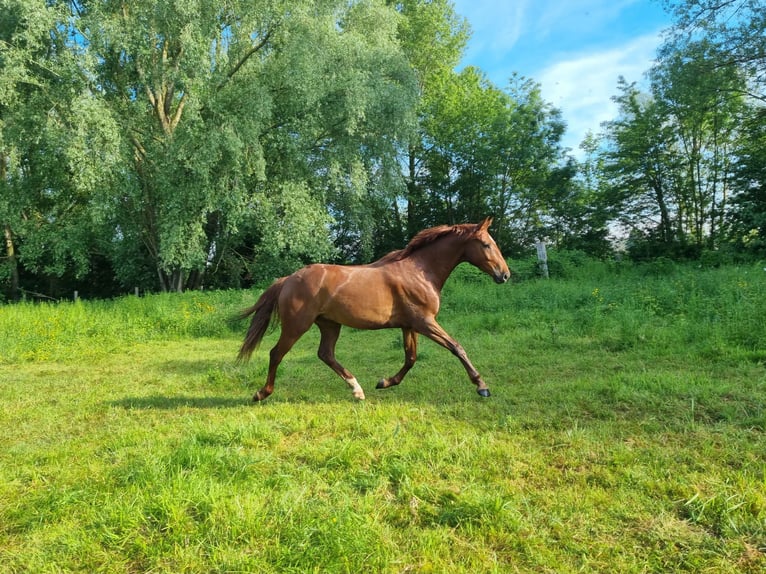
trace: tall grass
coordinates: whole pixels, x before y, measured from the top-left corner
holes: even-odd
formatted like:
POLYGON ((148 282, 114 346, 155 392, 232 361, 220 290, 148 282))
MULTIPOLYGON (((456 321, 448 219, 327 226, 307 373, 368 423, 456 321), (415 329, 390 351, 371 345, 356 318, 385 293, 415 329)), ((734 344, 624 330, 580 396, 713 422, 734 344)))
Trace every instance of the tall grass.
POLYGON ((239 308, 251 305, 255 294, 238 291, 217 291, 180 294, 154 294, 141 298, 130 296, 119 299, 54 303, 24 303, 0 306, 0 363, 54 360, 78 360, 82 358, 96 358, 106 353, 118 352, 126 346, 142 342, 193 337, 217 337, 230 335, 241 326, 232 322, 232 317, 239 308))
POLYGON ((577 260, 558 270, 564 277, 497 286, 471 268, 459 268, 444 293, 440 322, 460 341, 493 390, 491 399, 478 398, 457 359, 434 344, 421 342, 419 363, 398 388, 375 392, 374 382, 402 366, 401 335, 396 331, 365 332, 343 330, 337 355, 367 389, 367 402, 355 404, 343 382, 316 359, 317 332, 312 331, 292 350, 280 370, 274 395, 265 404, 251 405, 248 398, 262 383, 272 334, 247 367, 232 364, 246 325, 232 326, 227 318, 253 302, 258 292, 194 293, 48 305, 0 306, 0 572, 733 572, 762 572, 766 566, 766 315, 766 274, 761 268, 623 268, 577 260))
POLYGON ((652 265, 631 267, 586 260, 580 265, 570 263, 558 272, 567 279, 529 280, 513 285, 512 289, 493 292, 478 287, 484 278, 473 268, 459 268, 457 281, 448 285, 444 295, 443 313, 455 312, 473 325, 503 326, 503 331, 521 328, 525 335, 556 343, 588 340, 606 350, 634 349, 651 355, 694 354, 766 362, 766 270, 756 266, 703 269, 691 266, 656 267, 652 265))
MULTIPOLYGON (((526 280, 507 289, 493 290, 479 270, 464 266, 459 267, 443 293, 442 320, 492 330, 503 326, 523 329, 527 335, 564 343, 568 339, 587 338, 609 350, 639 346, 646 352, 701 353, 716 356, 747 357, 756 362, 766 359, 766 271, 758 267, 732 267, 703 270, 689 266, 663 267, 660 273, 652 266, 621 268, 587 259, 580 265, 568 261, 567 267, 558 266, 560 275, 577 277, 547 280, 526 280)), ((72 303, 26 303, 0 306, 0 362, 62 360, 99 356, 139 342, 195 337, 224 337, 241 335, 242 326, 230 321, 238 310, 253 303, 259 292, 217 291, 180 294, 157 294, 139 298, 131 296, 107 301, 79 301, 72 303)), ((525 270, 529 263, 519 262, 525 270)))

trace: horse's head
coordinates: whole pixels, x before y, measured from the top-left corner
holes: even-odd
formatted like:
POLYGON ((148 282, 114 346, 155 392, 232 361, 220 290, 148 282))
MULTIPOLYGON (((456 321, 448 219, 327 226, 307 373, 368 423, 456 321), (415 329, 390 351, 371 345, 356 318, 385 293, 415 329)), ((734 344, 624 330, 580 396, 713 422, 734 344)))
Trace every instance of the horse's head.
POLYGON ((505 283, 510 277, 510 271, 504 258, 496 243, 489 233, 488 230, 492 222, 492 217, 487 217, 484 221, 476 225, 467 242, 464 254, 464 259, 468 262, 474 265, 486 273, 493 277, 496 283, 505 283))

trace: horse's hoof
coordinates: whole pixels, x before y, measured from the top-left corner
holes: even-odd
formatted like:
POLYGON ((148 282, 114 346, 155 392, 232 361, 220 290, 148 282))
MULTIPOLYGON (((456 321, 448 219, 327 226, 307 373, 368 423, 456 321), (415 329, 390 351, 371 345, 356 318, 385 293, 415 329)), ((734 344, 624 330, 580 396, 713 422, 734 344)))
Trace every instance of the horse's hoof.
POLYGON ((489 389, 485 388, 483 389, 478 389, 477 391, 479 395, 486 398, 491 396, 489 389))
POLYGON ((266 399, 269 395, 262 394, 262 393, 263 392, 259 391, 253 396, 253 402, 260 402, 266 399))
POLYGON ((377 389, 384 389, 389 387, 388 382, 386 379, 382 379, 377 383, 376 388, 377 389))

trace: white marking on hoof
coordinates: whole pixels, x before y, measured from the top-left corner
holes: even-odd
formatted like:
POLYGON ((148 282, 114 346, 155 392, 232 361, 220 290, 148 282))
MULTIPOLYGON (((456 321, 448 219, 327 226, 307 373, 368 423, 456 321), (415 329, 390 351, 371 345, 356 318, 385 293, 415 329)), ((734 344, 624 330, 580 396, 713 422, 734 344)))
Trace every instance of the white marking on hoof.
POLYGON ((351 379, 347 379, 346 381, 349 386, 352 390, 353 397, 359 400, 365 400, 365 395, 363 390, 356 379, 352 377, 351 379))

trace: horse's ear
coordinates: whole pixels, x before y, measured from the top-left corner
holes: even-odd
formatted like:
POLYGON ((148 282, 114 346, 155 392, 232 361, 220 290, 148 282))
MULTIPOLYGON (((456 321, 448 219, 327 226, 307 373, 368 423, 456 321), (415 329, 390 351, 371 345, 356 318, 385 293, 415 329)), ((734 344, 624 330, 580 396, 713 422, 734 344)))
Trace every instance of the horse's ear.
POLYGON ((477 231, 487 231, 492 223, 493 219, 492 217, 486 217, 477 227, 477 231))

